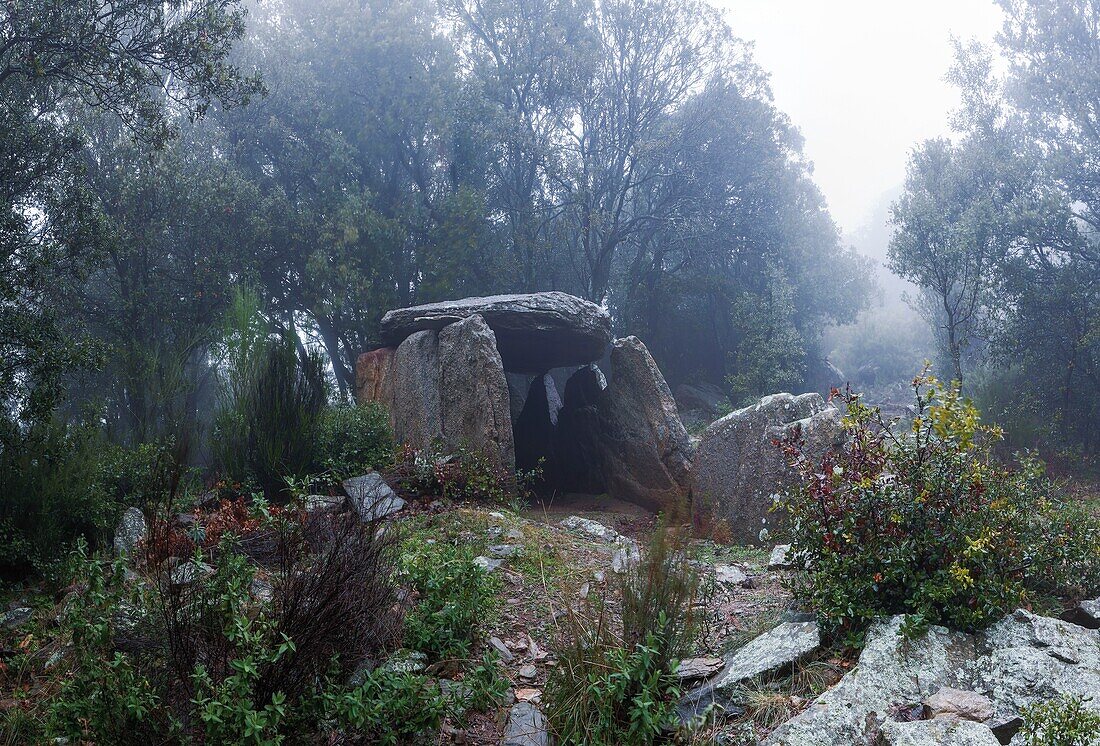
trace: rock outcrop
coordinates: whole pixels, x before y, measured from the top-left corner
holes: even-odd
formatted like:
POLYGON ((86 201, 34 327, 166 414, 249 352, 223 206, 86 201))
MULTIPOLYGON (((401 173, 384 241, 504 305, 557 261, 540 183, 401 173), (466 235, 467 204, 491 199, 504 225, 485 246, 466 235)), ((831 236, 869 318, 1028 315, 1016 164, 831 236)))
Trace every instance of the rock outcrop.
POLYGON ((693 511, 710 511, 715 517, 727 519, 735 542, 762 544, 780 516, 771 511, 776 493, 791 483, 791 475, 783 454, 774 442, 797 428, 805 442, 807 456, 816 460, 829 448, 838 444, 842 435, 840 411, 815 393, 796 396, 778 393, 764 398, 756 404, 734 412, 711 424, 704 433, 697 448, 694 466, 693 511))
POLYGON ((544 292, 531 294, 478 297, 423 305, 389 311, 382 319, 380 326, 383 342, 395 346, 411 334, 424 330, 439 331, 451 324, 474 315, 482 316, 495 334, 505 369, 511 372, 542 374, 554 367, 582 365, 601 358, 611 338, 611 319, 606 310, 595 304, 562 292, 544 292))
POLYGON ((604 483, 609 494, 656 510, 670 510, 685 504, 690 488, 692 449, 687 433, 680 419, 669 387, 645 345, 635 336, 614 340, 611 355, 611 378, 600 405, 600 442, 604 483))
POLYGON ((494 332, 480 315, 472 315, 446 327, 438 333, 438 356, 440 372, 440 398, 443 441, 450 448, 468 447, 485 455, 496 468, 511 472, 515 467, 514 445, 509 404, 509 391, 494 332))
MULTIPOLYGON (((1100 710, 1100 632, 1018 610, 984 632, 973 635, 934 627, 919 639, 906 640, 901 633, 902 615, 878 623, 869 631, 858 665, 800 715, 776 729, 765 742, 769 746, 801 746, 812 743, 827 746, 874 743, 880 733, 896 739, 888 743, 940 743, 944 741, 897 741, 911 729, 891 724, 897 711, 918 709, 946 688, 973 693, 990 701, 992 714, 980 725, 992 732, 1001 743, 1007 743, 1022 724, 1021 710, 1031 703, 1067 694, 1093 699, 1086 706, 1100 710)), ((910 726, 914 733, 942 726, 910 726)), ((963 727, 984 736, 985 730, 963 727)))
POLYGON ((786 622, 757 637, 725 658, 724 666, 715 678, 685 695, 679 706, 681 715, 687 717, 702 714, 712 703, 720 706, 729 714, 739 714, 744 703, 739 700, 745 686, 763 678, 789 671, 795 665, 820 649, 821 640, 817 622, 786 622))

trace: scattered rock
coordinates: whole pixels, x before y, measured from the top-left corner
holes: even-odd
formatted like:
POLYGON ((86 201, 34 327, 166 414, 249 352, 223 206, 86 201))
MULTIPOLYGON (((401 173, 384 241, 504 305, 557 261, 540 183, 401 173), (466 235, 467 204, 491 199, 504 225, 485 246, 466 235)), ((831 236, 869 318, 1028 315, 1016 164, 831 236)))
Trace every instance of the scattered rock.
POLYGON ((504 561, 503 559, 496 559, 484 556, 479 556, 472 559, 472 564, 488 573, 492 573, 498 569, 503 565, 504 561))
POLYGON ((124 511, 114 534, 113 546, 116 553, 120 555, 131 554, 138 545, 146 539, 148 531, 145 517, 139 508, 132 506, 124 511))
POLYGON ((311 514, 324 512, 337 511, 343 508, 347 501, 346 496, 309 495, 304 498, 304 506, 306 511, 311 514))
POLYGON ((513 541, 521 541, 525 538, 523 533, 521 529, 515 528, 511 528, 504 534, 504 538, 513 541))
POLYGON ((536 688, 519 688, 515 690, 515 697, 518 702, 529 702, 535 705, 540 704, 542 691, 536 688))
POLYGON ((532 680, 536 678, 538 674, 536 667, 534 665, 528 664, 521 667, 518 672, 518 676, 523 679, 532 680))
POLYGON ((699 657, 681 660, 676 671, 677 677, 684 681, 689 681, 707 678, 718 672, 723 667, 724 659, 717 657, 699 657))
POLYGON ((793 566, 790 560, 791 546, 788 544, 775 545, 771 552, 768 563, 768 568, 772 570, 785 569, 791 569, 793 566))
POLYGON ((639 547, 636 543, 628 539, 624 539, 613 550, 611 562, 611 568, 614 573, 620 574, 625 572, 640 560, 641 556, 639 547))
POLYGON ((779 514, 772 511, 773 496, 794 479, 782 451, 773 442, 796 430, 804 440, 807 457, 815 461, 829 448, 838 444, 843 435, 840 411, 815 393, 799 395, 777 394, 765 397, 756 404, 736 411, 712 423, 701 437, 694 463, 693 510, 728 520, 735 542, 759 544, 776 526, 779 514))
POLYGON ((272 601, 274 597, 274 589, 271 584, 259 578, 254 578, 251 583, 250 590, 251 594, 255 599, 264 603, 268 603, 272 601))
POLYGON ((376 472, 370 472, 364 475, 344 480, 342 486, 355 510, 364 523, 385 518, 402 510, 406 507, 405 501, 399 498, 382 476, 376 472))
POLYGON ((596 521, 573 515, 571 515, 561 521, 559 525, 567 529, 577 531, 586 535, 591 538, 608 542, 615 542, 623 538, 617 531, 596 521))
POLYGON ((382 664, 382 669, 386 671, 391 671, 397 673, 418 673, 424 671, 427 664, 427 656, 422 652, 407 650, 399 650, 382 664))
POLYGON ((499 637, 491 637, 488 642, 491 647, 498 653, 502 662, 506 663, 510 663, 514 660, 515 655, 499 637))
POLYGON ((1081 601, 1079 604, 1066 612, 1062 617, 1066 621, 1091 629, 1096 629, 1100 628, 1100 599, 1081 601))
POLYGON ((487 547, 488 556, 498 559, 503 559, 515 557, 522 553, 522 547, 511 545, 492 545, 487 547))
POLYGON ((540 710, 529 701, 525 702, 518 702, 511 707, 503 739, 502 746, 548 746, 549 740, 545 719, 540 710))
POLYGON ((485 456, 496 469, 510 473, 516 468, 508 388, 494 332, 480 315, 472 315, 443 329, 438 336, 438 352, 440 367, 440 395, 443 440, 451 448, 467 447, 485 456))
POLYGON ((988 726, 973 721, 963 720, 941 719, 937 720, 920 720, 909 722, 887 721, 881 729, 881 743, 885 746, 1000 746, 1000 742, 988 726))
POLYGON ((200 579, 212 575, 215 571, 213 567, 205 563, 197 563, 193 561, 188 561, 180 564, 171 570, 169 577, 170 583, 174 586, 183 586, 188 585, 200 579))
POLYGON ((984 722, 992 718, 994 714, 992 702, 985 696, 976 692, 957 689, 950 687, 943 687, 924 701, 926 719, 950 718, 984 722))
POLYGON ((982 633, 970 634, 934 627, 919 639, 907 640, 901 635, 902 615, 881 622, 870 628, 858 665, 800 715, 775 730, 766 742, 770 746, 798 746, 809 743, 837 746, 870 741, 889 720, 897 703, 926 702, 945 687, 981 695, 992 703, 992 716, 983 722, 1002 743, 1007 742, 1022 724, 1021 709, 1032 703, 1066 694, 1097 698, 1100 694, 1100 632, 1018 610, 982 633))
POLYGON ((685 695, 680 704, 681 714, 690 717, 700 714, 712 703, 716 703, 729 713, 736 713, 742 703, 737 700, 745 684, 784 672, 820 649, 821 641, 816 622, 788 623, 781 624, 725 657, 723 669, 716 678, 685 695))
POLYGON ((604 484, 610 496, 657 510, 673 510, 683 505, 689 493, 693 450, 667 383, 645 345, 637 337, 631 336, 613 341, 611 355, 611 377, 598 409, 600 417, 600 450, 604 484))
POLYGON ((749 582, 749 576, 740 568, 733 565, 722 564, 714 565, 715 580, 721 584, 731 586, 742 586, 749 582))
POLYGON ((413 333, 423 330, 439 331, 449 325, 474 315, 483 317, 496 336, 504 367, 511 372, 541 374, 553 368, 585 364, 601 358, 611 338, 611 318, 607 311, 596 304, 568 294, 554 291, 521 295, 503 295, 462 299, 393 310, 384 315, 380 324, 382 339, 388 344, 397 344, 413 333))
POLYGON ((31 620, 33 616, 33 609, 29 607, 16 607, 0 615, 0 627, 12 629, 22 626, 31 620))

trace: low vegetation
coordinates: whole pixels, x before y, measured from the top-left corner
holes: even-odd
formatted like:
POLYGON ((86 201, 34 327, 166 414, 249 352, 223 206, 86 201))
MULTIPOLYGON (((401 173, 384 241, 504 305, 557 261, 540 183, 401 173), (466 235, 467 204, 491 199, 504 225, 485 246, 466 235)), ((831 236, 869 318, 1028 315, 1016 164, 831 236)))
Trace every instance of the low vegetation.
POLYGON ((1100 590, 1100 523, 1075 502, 1065 499, 1034 456, 1022 453, 1014 466, 997 461, 992 448, 1002 434, 998 428, 982 424, 977 409, 961 396, 957 386, 945 386, 926 373, 913 380, 917 408, 910 427, 885 421, 855 393, 838 394, 848 410, 843 420, 848 444, 817 463, 803 456, 796 434, 783 444, 802 481, 781 504, 787 515, 795 561, 808 569, 791 580, 795 596, 814 609, 827 629, 856 646, 862 632, 876 616, 908 613, 907 631, 914 634, 934 623, 965 630, 984 628, 1018 606, 1043 605, 1050 597, 1075 598, 1100 590))

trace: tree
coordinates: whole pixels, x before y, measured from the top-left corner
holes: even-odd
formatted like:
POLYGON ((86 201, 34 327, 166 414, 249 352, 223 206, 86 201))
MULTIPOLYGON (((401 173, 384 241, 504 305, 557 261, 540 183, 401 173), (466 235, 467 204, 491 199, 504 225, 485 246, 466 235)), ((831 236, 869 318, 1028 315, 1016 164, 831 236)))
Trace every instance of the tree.
POLYGON ((228 106, 242 103, 259 90, 258 80, 244 76, 227 60, 230 47, 243 33, 244 13, 238 0, 135 0, 125 3, 94 0, 78 3, 55 0, 13 0, 0 9, 0 192, 0 357, 0 402, 9 432, 43 417, 59 399, 61 373, 81 356, 75 340, 63 334, 51 306, 51 297, 64 297, 88 262, 99 228, 75 157, 85 140, 75 110, 84 105, 113 114, 153 147, 164 143, 172 132, 172 118, 178 110, 200 117, 215 102, 228 106))

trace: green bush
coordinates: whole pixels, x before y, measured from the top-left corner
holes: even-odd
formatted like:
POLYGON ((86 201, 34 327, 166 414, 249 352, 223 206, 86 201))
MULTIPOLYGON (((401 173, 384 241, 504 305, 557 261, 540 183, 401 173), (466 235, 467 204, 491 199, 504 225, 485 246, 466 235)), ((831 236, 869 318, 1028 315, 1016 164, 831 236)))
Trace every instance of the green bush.
POLYGON ((340 406, 327 409, 322 415, 319 428, 319 436, 321 465, 339 478, 355 476, 371 470, 384 468, 392 464, 394 456, 394 441, 387 412, 383 406, 374 401, 361 406, 340 406))
POLYGON ((619 587, 624 615, 621 630, 612 623, 604 600, 594 601, 589 614, 576 612, 568 617, 557 661, 545 688, 544 699, 552 733, 559 743, 607 746, 622 744, 652 744, 675 723, 675 705, 680 693, 674 671, 677 660, 690 649, 696 627, 691 611, 699 590, 699 578, 684 555, 670 546, 666 530, 660 529, 641 562, 629 566, 619 587))
POLYGON ((909 613, 906 630, 912 635, 935 623, 969 631, 985 627, 1009 611, 1050 594, 1073 596, 1100 588, 1100 524, 1081 509, 1060 499, 1036 458, 1022 457, 1017 469, 996 462, 991 450, 1000 430, 982 425, 976 408, 961 397, 956 387, 945 387, 926 373, 913 381, 918 411, 910 428, 897 432, 855 394, 845 394, 847 446, 815 463, 805 457, 798 441, 789 439, 783 446, 801 477, 800 486, 784 498, 794 562, 810 569, 791 580, 795 596, 815 609, 826 629, 857 645, 867 624, 878 615, 909 613))
POLYGON ((473 563, 474 553, 468 548, 461 548, 440 544, 408 546, 403 558, 404 571, 418 596, 417 605, 406 615, 403 641, 405 647, 426 654, 431 662, 464 660, 469 658, 483 625, 490 617, 494 601, 500 589, 500 580, 473 563))
POLYGON ((419 735, 427 731, 438 730, 442 719, 448 710, 448 701, 437 683, 430 681, 422 675, 377 668, 367 674, 363 684, 348 691, 329 691, 324 698, 326 717, 364 738, 367 743, 395 746, 411 743, 419 735))
POLYGON ((244 482, 255 480, 269 500, 287 497, 287 478, 302 477, 318 466, 320 422, 327 403, 324 363, 319 354, 300 356, 294 339, 288 334, 255 342, 247 351, 237 355, 230 374, 227 404, 216 420, 215 445, 222 467, 232 479, 244 482))
POLYGON ((1100 742, 1100 713, 1085 707, 1085 702, 1079 697, 1067 695, 1061 697, 1032 704, 1023 710, 1024 724, 1022 730, 1024 746, 1097 746, 1100 742))

